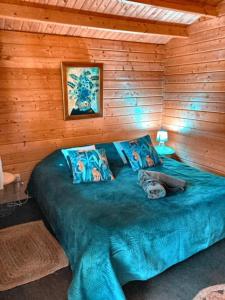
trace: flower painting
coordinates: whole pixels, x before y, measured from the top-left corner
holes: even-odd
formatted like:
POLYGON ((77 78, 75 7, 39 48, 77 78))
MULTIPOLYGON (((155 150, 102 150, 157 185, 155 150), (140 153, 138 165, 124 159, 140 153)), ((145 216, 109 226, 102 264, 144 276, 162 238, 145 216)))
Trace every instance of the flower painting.
POLYGON ((102 78, 103 66, 102 64, 86 63, 75 63, 63 62, 62 65, 63 94, 64 104, 64 117, 66 120, 81 119, 85 118, 102 117, 102 105, 103 99, 102 88, 102 78))

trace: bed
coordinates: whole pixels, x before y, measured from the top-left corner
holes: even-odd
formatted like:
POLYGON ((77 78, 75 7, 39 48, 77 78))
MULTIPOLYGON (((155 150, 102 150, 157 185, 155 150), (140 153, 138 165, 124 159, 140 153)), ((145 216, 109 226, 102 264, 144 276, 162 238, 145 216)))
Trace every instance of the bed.
POLYGON ((129 281, 150 279, 171 266, 186 259, 196 253, 206 248, 225 237, 225 178, 195 169, 169 158, 164 158, 164 164, 153 169, 186 180, 187 184, 185 192, 172 195, 162 199, 153 201, 148 199, 141 188, 137 183, 137 176, 128 165, 124 165, 113 143, 96 145, 105 148, 111 169, 116 177, 115 181, 98 183, 72 184, 71 173, 60 150, 54 152, 38 164, 33 171, 28 187, 29 191, 38 202, 47 220, 68 256, 73 273, 73 277, 68 294, 68 300, 125 300, 122 286, 129 281))

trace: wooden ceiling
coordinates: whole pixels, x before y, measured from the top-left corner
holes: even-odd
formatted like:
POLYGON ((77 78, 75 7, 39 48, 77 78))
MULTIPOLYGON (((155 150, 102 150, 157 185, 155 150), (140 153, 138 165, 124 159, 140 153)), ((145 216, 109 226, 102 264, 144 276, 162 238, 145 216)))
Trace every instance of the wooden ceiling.
POLYGON ((150 43, 165 44, 173 37, 179 37, 183 38, 188 36, 187 26, 195 22, 202 16, 211 17, 215 17, 218 13, 218 5, 224 1, 218 0, 199 1, 179 0, 95 0, 25 0, 21 1, 15 0, 0 0, 0 29, 42 33, 57 34, 117 40, 121 40, 150 43))

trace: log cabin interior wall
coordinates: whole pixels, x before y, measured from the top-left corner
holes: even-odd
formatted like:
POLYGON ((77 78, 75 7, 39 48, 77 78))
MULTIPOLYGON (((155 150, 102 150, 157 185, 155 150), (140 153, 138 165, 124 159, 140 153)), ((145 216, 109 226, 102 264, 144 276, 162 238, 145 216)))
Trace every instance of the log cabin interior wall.
POLYGON ((158 1, 140 0, 128 1, 114 0, 90 1, 82 0, 58 1, 56 6, 54 0, 46 0, 42 10, 42 1, 23 0, 0 0, 0 42, 1 46, 0 69, 0 154, 3 160, 4 170, 19 173, 26 181, 35 164, 49 153, 59 148, 98 142, 126 139, 152 131, 154 137, 155 131, 162 126, 170 130, 170 143, 175 149, 179 157, 187 163, 197 165, 225 175, 225 155, 223 150, 225 141, 225 58, 225 39, 224 35, 225 17, 222 0, 174 1, 158 1), (75 121, 63 121, 63 115, 60 61, 104 62, 104 118, 75 121), (197 21, 202 15, 205 21, 197 21), (219 9, 222 14, 217 18, 219 9))
POLYGON ((62 36, 37 34, 19 32, 1 31, 0 36, 1 49, 0 72, 0 99, 1 103, 0 114, 0 152, 5 170, 20 174, 26 180, 35 164, 46 155, 58 148, 97 142, 117 140, 133 137, 160 128, 162 112, 164 69, 163 63, 164 55, 164 49, 162 45, 125 42, 62 36), (63 121, 62 95, 60 65, 61 61, 73 61, 100 62, 104 63, 104 118, 70 121, 63 121))
POLYGON ((190 38, 183 40, 179 40, 175 39, 168 43, 167 47, 165 63, 166 77, 163 122, 164 127, 170 130, 170 144, 175 148, 178 155, 181 159, 189 164, 194 164, 218 173, 225 174, 225 154, 224 150, 225 140, 225 34, 225 15, 222 11, 220 17, 203 21, 190 26, 189 30, 190 38))

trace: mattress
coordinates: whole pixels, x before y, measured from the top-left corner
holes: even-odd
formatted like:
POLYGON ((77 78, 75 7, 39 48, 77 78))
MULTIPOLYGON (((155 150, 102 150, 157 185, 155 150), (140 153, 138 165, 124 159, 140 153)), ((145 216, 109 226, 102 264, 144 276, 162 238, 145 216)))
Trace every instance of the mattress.
POLYGON ((29 191, 38 202, 46 218, 64 249, 69 259, 73 274, 73 278, 68 293, 68 300, 125 300, 122 286, 129 281, 150 279, 171 266, 186 259, 196 253, 206 248, 225 237, 225 178, 195 169, 172 159, 164 158, 164 164, 152 169, 186 180, 187 186, 185 192, 170 195, 162 199, 152 201, 148 199, 142 189, 137 183, 137 175, 128 165, 124 165, 118 157, 113 144, 102 144, 97 147, 105 147, 111 168, 117 179, 111 182, 72 184, 71 172, 60 150, 53 153, 47 157, 36 166, 32 174, 28 187, 29 191))

